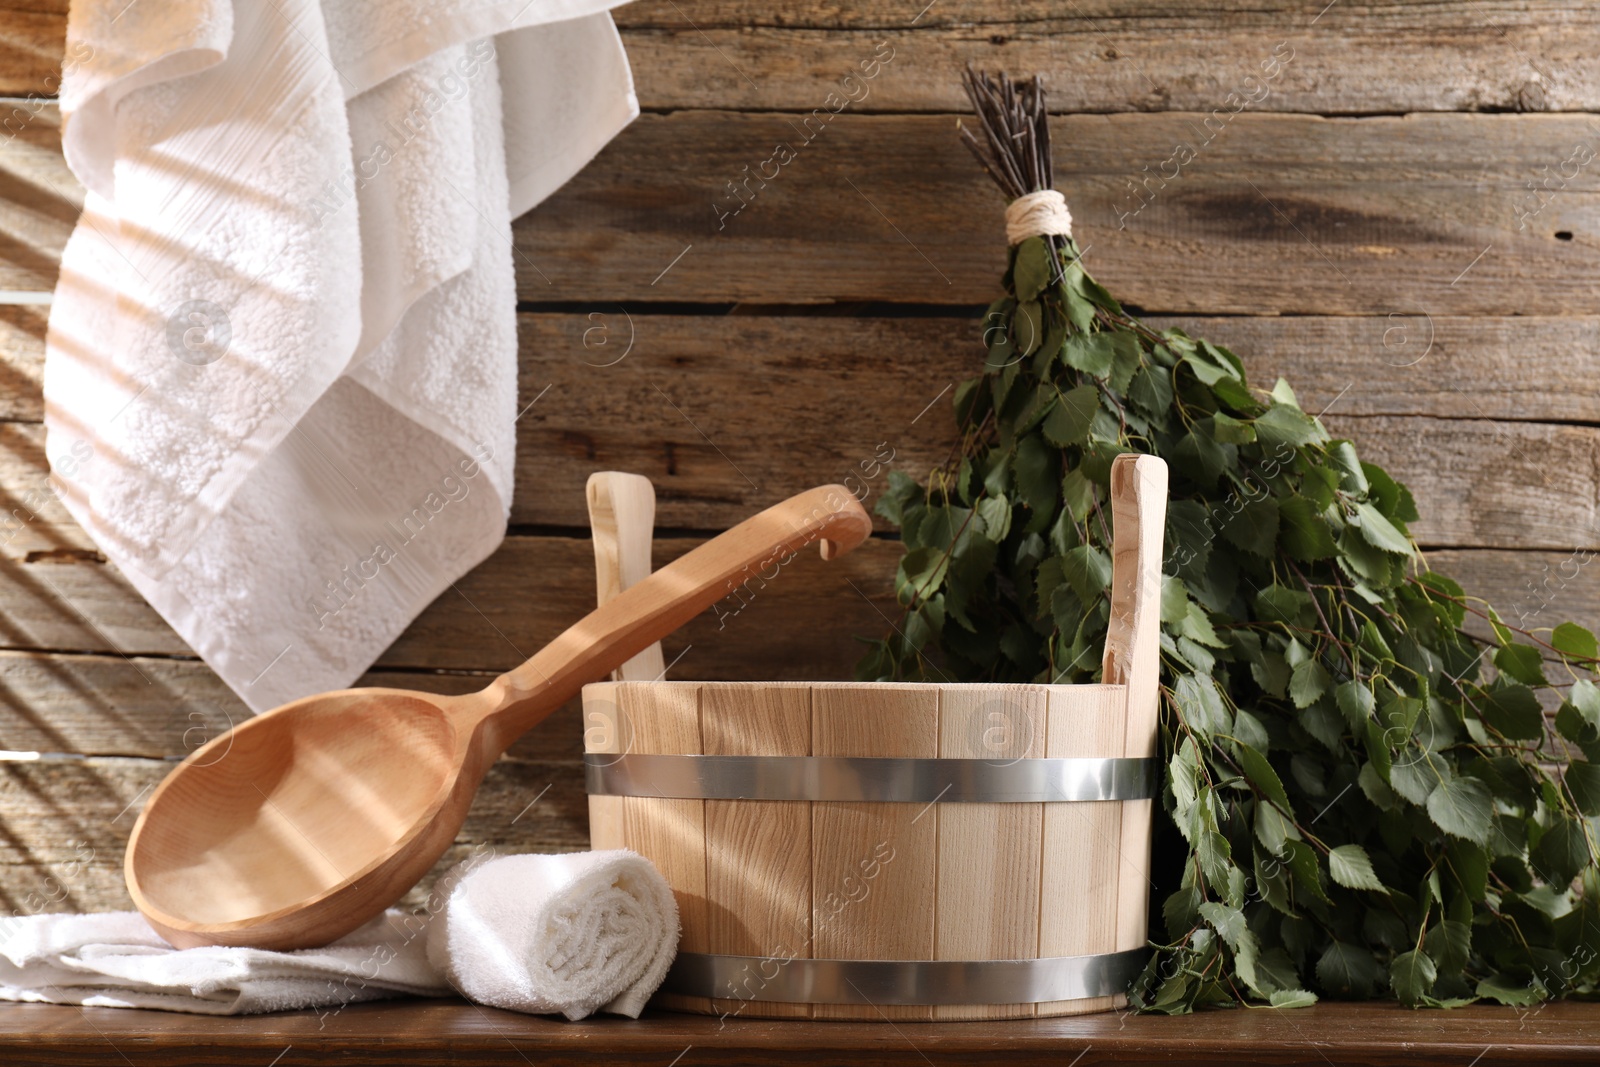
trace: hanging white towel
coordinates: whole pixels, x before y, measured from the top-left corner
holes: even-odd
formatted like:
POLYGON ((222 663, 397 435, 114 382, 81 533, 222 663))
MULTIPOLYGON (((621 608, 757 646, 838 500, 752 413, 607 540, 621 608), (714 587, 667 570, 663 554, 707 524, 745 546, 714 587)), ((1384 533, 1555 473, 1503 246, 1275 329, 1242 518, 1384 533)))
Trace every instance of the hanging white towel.
POLYGON ((500 544, 513 491, 517 371, 512 220, 560 186, 638 113, 625 55, 604 0, 275 0, 267 2, 74 0, 69 17, 69 54, 86 57, 63 73, 62 100, 65 158, 86 188, 85 211, 65 250, 46 341, 46 454, 56 458, 54 483, 69 511, 168 622, 256 710, 352 682, 435 597, 500 544))

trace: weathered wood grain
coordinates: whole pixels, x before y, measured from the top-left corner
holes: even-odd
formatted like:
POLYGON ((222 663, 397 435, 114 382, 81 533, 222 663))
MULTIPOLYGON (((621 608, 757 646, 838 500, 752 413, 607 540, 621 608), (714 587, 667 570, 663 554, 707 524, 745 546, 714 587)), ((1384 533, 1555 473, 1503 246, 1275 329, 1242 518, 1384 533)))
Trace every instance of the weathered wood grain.
MULTIPOLYGON (((802 102, 821 102, 880 40, 894 48, 891 66, 856 107, 865 110, 951 110, 965 107, 953 73, 967 61, 1050 77, 1053 106, 1061 111, 1208 110, 1259 84, 1261 61, 1281 41, 1295 52, 1256 109, 1347 114, 1431 110, 1593 110, 1600 99, 1600 82, 1589 59, 1600 46, 1600 28, 1591 12, 1563 4, 1506 0, 1405 5, 1339 3, 1324 12, 1294 0, 1257 3, 1211 2, 1182 6, 1156 0, 1136 3, 1004 4, 948 0, 928 6, 901 3, 764 5, 745 0, 684 3, 651 0, 616 9, 644 108, 729 107, 792 110, 802 102)), ((0 11, 0 93, 56 93, 65 23, 62 5, 41 2, 0 11)))
MULTIPOLYGON (((659 525, 670 528, 723 527, 772 495, 831 480, 881 491, 891 453, 893 467, 919 478, 947 457, 954 434, 948 387, 979 370, 973 319, 627 315, 613 305, 604 311, 523 315, 521 392, 542 397, 520 422, 519 465, 538 480, 524 479, 513 509, 514 522, 581 525, 584 480, 596 468, 625 469, 648 475, 657 487, 659 525)), ((1521 419, 1594 420, 1600 409, 1600 380, 1590 368, 1600 341, 1600 320, 1592 318, 1401 318, 1152 319, 1154 326, 1179 325, 1238 348, 1258 385, 1267 387, 1281 372, 1300 390, 1303 405, 1410 486, 1426 519, 1415 531, 1429 544, 1560 548, 1594 543, 1596 429, 1517 422, 1521 419)))
MULTIPOLYGON (((1431 114, 1353 119, 1242 113, 1208 131, 1199 113, 1060 116, 1053 124, 1057 186, 1067 195, 1090 269, 1121 299, 1148 312, 1404 314, 1561 313, 1584 305, 1600 255, 1600 207, 1593 166, 1572 165, 1571 181, 1534 217, 1527 183, 1555 173, 1580 143, 1592 157, 1597 137, 1589 117, 1431 114), (1141 201, 1133 185, 1154 174, 1141 201)), ((838 300, 892 300, 916 303, 988 303, 1004 263, 1000 196, 976 176, 948 117, 840 114, 808 131, 791 115, 682 112, 643 116, 566 187, 515 225, 522 298, 530 300, 720 300, 793 303, 838 300)))
MULTIPOLYGON (((675 678, 805 678, 825 663, 837 677, 861 654, 853 635, 877 630, 893 602, 892 575, 900 549, 897 542, 874 540, 831 564, 811 554, 801 555, 768 585, 752 591, 741 609, 722 604, 693 621, 664 645, 675 678)), ((457 583, 457 590, 443 594, 380 659, 379 666, 502 671, 518 664, 592 609, 592 554, 586 541, 555 537, 511 537, 493 558, 457 583)), ((0 562, 0 648, 64 649, 129 655, 191 655, 187 647, 109 564, 53 558, 36 563, 0 562)), ((701 538, 657 539, 657 567, 701 542, 701 538)))
POLYGON ((965 13, 940 15, 941 2, 915 27, 907 26, 917 4, 905 5, 877 27, 850 30, 689 26, 678 16, 672 28, 623 30, 643 107, 660 109, 722 107, 785 110, 822 105, 829 93, 850 94, 856 112, 961 111, 968 107, 956 74, 966 63, 1023 74, 1044 73, 1050 85, 1050 108, 1058 113, 1230 109, 1241 96, 1257 111, 1353 114, 1423 111, 1545 111, 1593 109, 1600 87, 1589 57, 1600 42, 1600 31, 1590 15, 1501 29, 1463 5, 1447 13, 1429 4, 1424 16, 1406 5, 1345 11, 1341 3, 1314 27, 1315 6, 1295 5, 1292 10, 1229 12, 1225 22, 1199 4, 1184 13, 1167 6, 1161 17, 1086 17, 1075 4, 1018 15, 1015 5, 952 5, 965 13))
POLYGON ((1175 326, 1233 349, 1243 360, 1253 383, 1268 388, 1278 376, 1286 377, 1309 412, 1329 410, 1336 415, 1423 415, 1447 418, 1600 423, 1600 376, 1594 372, 1596 353, 1600 353, 1600 319, 1592 317, 1434 316, 1396 312, 1387 315, 1350 317, 1269 317, 1152 318, 1152 326, 1175 326))
POLYGON ((18 420, 38 421, 43 417, 42 384, 44 341, 49 309, 47 304, 0 304, 0 420, 18 420))
MULTIPOLYGON (((105 910, 131 908, 122 879, 122 855, 143 800, 173 765, 163 760, 98 758, 0 763, 0 912, 17 915, 66 910, 105 910)), ((422 904, 436 876, 474 850, 512 853, 587 849, 587 813, 580 765, 570 762, 545 763, 503 759, 490 770, 455 845, 430 875, 404 899, 408 907, 422 904)))
MULTIPOLYGON (((893 429, 896 449, 941 456, 951 424, 943 402, 923 414, 916 400, 975 372, 981 361, 979 314, 934 317, 650 314, 601 304, 570 312, 527 312, 518 317, 523 395, 529 401, 549 384, 553 391, 538 402, 568 418, 612 419, 619 406, 631 418, 668 412, 662 425, 685 431, 693 440, 671 444, 675 464, 718 456, 648 383, 652 378, 689 417, 706 411, 680 402, 808 419, 833 419, 845 405, 854 405, 858 417, 834 425, 835 477, 847 477, 893 429), (598 385, 636 372, 629 362, 652 368, 623 399, 607 403, 591 394, 598 385)), ((1377 316, 1151 316, 1146 321, 1158 329, 1176 326, 1234 349, 1261 386, 1286 375, 1307 407, 1318 412, 1339 397, 1336 412, 1532 421, 1595 422, 1600 411, 1600 376, 1593 373, 1594 354, 1600 351, 1600 316, 1435 316, 1396 313, 1377 316)), ((48 305, 0 304, 0 420, 36 422, 44 417, 40 391, 48 305)), ((531 413, 522 425, 542 427, 521 442, 542 466, 548 447, 584 460, 621 447, 585 428, 545 426, 531 413)), ((533 521, 527 500, 519 499, 515 522, 533 521)), ((524 484, 543 495, 546 482, 524 478, 524 484)), ((665 462, 668 442, 655 446, 665 462)))
POLYGON ((31 99, 8 103, 0 101, 0 290, 37 291, 53 289, 61 252, 82 208, 82 190, 61 155, 59 110, 52 101, 31 99))
POLYGON ((30 94, 54 95, 59 89, 59 79, 64 51, 67 5, 66 0, 7 0, 0 8, 0 94, 23 96, 30 94))
MULTIPOLYGON (((1588 278, 1600 263, 1600 204, 1593 167, 1568 163, 1579 145, 1590 154, 1600 138, 1588 117, 1435 114, 1349 119, 1243 113, 1209 133, 1200 112, 1063 116, 1055 122, 1057 182, 1071 201, 1091 269, 1123 300, 1152 313, 1561 314, 1589 299, 1588 278), (1536 214, 1527 183, 1545 180, 1546 166, 1563 185, 1536 214), (1186 167, 1167 162, 1181 144, 1198 153, 1186 167), (1145 207, 1131 185, 1150 176, 1145 207)), ((515 225, 520 296, 531 301, 726 301, 792 303, 865 300, 982 304, 993 298, 1003 263, 1002 204, 966 157, 946 116, 763 114, 691 111, 641 117, 570 184, 515 225), (768 162, 780 143, 794 153, 787 163, 768 162)), ((0 173, 11 190, 0 209, 0 288, 48 289, 75 209, 42 117, 0 148, 0 173)))
POLYGON ((664 1065, 681 1054, 683 1066, 846 1067, 975 1067, 1002 1062, 1014 1067, 1171 1063, 1213 1067, 1273 1067, 1311 1062, 1389 1067, 1499 1067, 1583 1063, 1593 1052, 1600 1015, 1593 1004, 1573 1000, 1522 1011, 1483 1003, 1445 1012, 1417 1012, 1390 1001, 1320 1003, 1302 1010, 1205 1011, 1180 1019, 1120 1012, 1032 1021, 966 1021, 893 1028, 874 1022, 764 1022, 649 1011, 636 1022, 598 1016, 575 1023, 556 1016, 523 1015, 453 1000, 402 1000, 352 1005, 341 1011, 302 1011, 224 1018, 178 1013, 39 1005, 0 1005, 0 1044, 6 1048, 8 1067, 53 1067, 114 1062, 131 1067, 259 1067, 282 1055, 284 1067, 452 1067, 664 1065))
MULTIPOLYGON (((920 477, 946 457, 953 434, 948 388, 977 369, 976 319, 634 315, 605 311, 526 314, 521 317, 522 394, 540 398, 519 424, 520 487, 513 509, 513 523, 585 526, 583 485, 592 470, 605 467, 645 473, 656 483, 663 527, 706 528, 728 525, 778 495, 830 480, 878 493, 891 466, 920 477)), ((1587 430, 1521 426, 1520 420, 1592 421, 1600 410, 1600 379, 1589 366, 1600 343, 1600 318, 1153 318, 1235 347, 1262 387, 1283 373, 1311 412, 1326 410, 1339 431, 1384 454, 1422 499, 1434 497, 1435 459, 1444 470, 1475 466, 1474 454, 1497 460, 1502 451, 1535 457, 1552 433, 1586 471, 1587 430), (1426 463, 1385 442, 1410 433, 1431 443, 1426 463), (1440 426, 1429 420, 1352 420, 1369 414, 1480 420, 1479 426, 1440 426)), ((1 554, 14 560, 64 550, 94 550, 46 487, 42 433, 34 426, 0 425, 1 554)), ((0 309, 0 338, 8 309, 16 322, 14 358, 0 365, 0 411, 35 419, 40 414, 37 381, 42 308, 0 309)), ((1570 497, 1544 499, 1516 522, 1570 519, 1570 497)), ((1491 463, 1481 490, 1491 496, 1526 481, 1523 471, 1501 472, 1491 463)), ((1472 532, 1443 525, 1430 532, 1440 543, 1475 544, 1472 532)), ((1425 506, 1431 523, 1447 523, 1447 515, 1425 506)))
MULTIPOLYGON (((946 457, 953 434, 948 388, 976 369, 973 319, 629 315, 610 311, 522 315, 522 395, 540 398, 519 424, 520 487, 513 508, 513 523, 584 527, 583 484, 601 467, 646 473, 657 486, 662 527, 701 529, 727 526, 775 498, 821 482, 839 481, 876 497, 891 466, 920 478, 946 457)), ((1520 547, 1593 546, 1596 430, 1585 426, 1549 426, 1521 420, 1594 421, 1600 408, 1600 379, 1590 367, 1600 340, 1600 318, 1394 317, 1153 319, 1236 347, 1262 387, 1282 373, 1298 388, 1304 405, 1411 486, 1427 519, 1416 530, 1429 544, 1520 547)), ((36 562, 94 550, 47 488, 42 434, 36 425, 0 424, 0 556, 36 562)), ((0 377, 0 408, 32 416, 39 408, 32 351, 0 377)), ((20 320, 34 326, 39 308, 25 308, 20 320)))

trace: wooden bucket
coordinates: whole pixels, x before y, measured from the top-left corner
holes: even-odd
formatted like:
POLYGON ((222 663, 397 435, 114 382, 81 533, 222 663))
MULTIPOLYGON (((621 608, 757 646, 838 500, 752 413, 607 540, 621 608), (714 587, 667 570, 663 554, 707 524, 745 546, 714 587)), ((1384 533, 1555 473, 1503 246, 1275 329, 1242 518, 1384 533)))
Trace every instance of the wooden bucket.
POLYGON ((1160 578, 1167 469, 1153 457, 1122 456, 1112 468, 1114 540, 1112 613, 1101 685, 611 682, 588 685, 583 693, 592 847, 634 849, 652 860, 675 890, 683 922, 679 958, 655 1003, 676 1010, 766 1018, 937 1020, 1059 1016, 1117 1008, 1146 958, 1149 827, 1160 777, 1156 756, 1160 578))

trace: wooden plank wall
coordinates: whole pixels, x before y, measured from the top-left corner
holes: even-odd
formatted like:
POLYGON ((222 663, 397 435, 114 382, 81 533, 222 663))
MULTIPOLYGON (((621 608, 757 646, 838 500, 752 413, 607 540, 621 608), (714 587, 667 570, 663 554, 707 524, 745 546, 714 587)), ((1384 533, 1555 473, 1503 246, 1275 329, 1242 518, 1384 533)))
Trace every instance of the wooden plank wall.
MULTIPOLYGON (((1411 485, 1425 519, 1415 527, 1432 560, 1530 625, 1600 621, 1597 502, 1600 497, 1600 186, 1592 160, 1600 143, 1600 12, 1547 0, 1450 0, 1402 5, 1318 0, 1040 0, 760 4, 745 0, 642 0, 617 11, 646 113, 569 186, 516 224, 523 403, 540 398, 520 424, 518 488, 506 547, 428 610, 382 659, 370 681, 454 691, 515 663, 585 611, 593 594, 582 485, 595 468, 647 473, 658 485, 661 561, 792 490, 845 476, 891 448, 898 468, 920 475, 949 448, 948 386, 977 366, 976 314, 995 294, 1003 253, 1000 200, 957 143, 958 67, 967 61, 1050 77, 1058 170, 1092 269, 1132 307, 1236 347, 1257 376, 1288 375, 1310 408, 1411 485), (846 79, 876 57, 874 78, 846 79)), ((0 397, 0 498, 27 518, 0 539, 0 749, 45 757, 0 761, 0 910, 126 907, 119 862, 139 802, 175 759, 244 713, 241 706, 140 600, 45 494, 39 387, 47 293, 81 198, 60 157, 55 94, 64 29, 64 0, 0 6, 0 397)), ((724 627, 703 619, 667 645, 682 678, 842 678, 891 605, 895 542, 878 538, 839 565, 800 564, 724 627)), ((534 732, 492 773, 457 848, 572 849, 586 845, 578 715, 570 708, 534 732)))

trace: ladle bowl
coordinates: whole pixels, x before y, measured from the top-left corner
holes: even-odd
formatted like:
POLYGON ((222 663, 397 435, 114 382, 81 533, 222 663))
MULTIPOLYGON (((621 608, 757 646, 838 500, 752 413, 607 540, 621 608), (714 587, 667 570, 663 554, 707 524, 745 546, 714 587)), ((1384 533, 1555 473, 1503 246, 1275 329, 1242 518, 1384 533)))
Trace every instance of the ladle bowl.
POLYGON ((511 742, 579 691, 704 610, 751 575, 788 561, 802 546, 818 540, 825 560, 857 546, 870 532, 870 520, 855 498, 841 486, 825 486, 794 496, 709 541, 630 588, 565 631, 531 659, 476 693, 452 697, 388 688, 348 689, 300 699, 248 720, 192 753, 158 786, 138 818, 125 856, 129 892, 141 912, 174 946, 236 945, 287 950, 322 945, 355 929, 406 894, 453 842, 486 770, 511 742))

